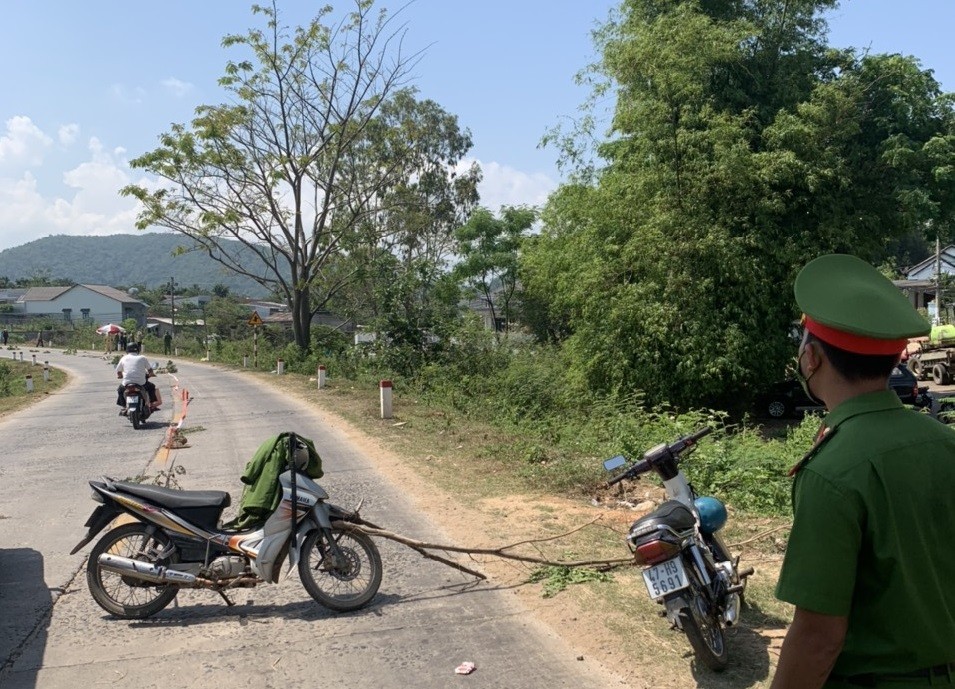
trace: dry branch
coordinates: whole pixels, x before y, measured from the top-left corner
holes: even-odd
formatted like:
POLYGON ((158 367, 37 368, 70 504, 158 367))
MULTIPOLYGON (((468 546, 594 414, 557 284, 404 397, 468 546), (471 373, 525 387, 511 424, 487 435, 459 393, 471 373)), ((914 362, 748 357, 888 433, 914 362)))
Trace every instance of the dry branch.
POLYGON ((633 562, 632 558, 601 560, 562 561, 508 552, 519 546, 536 544, 555 540, 572 534, 594 523, 596 519, 568 532, 545 538, 527 540, 494 548, 486 548, 455 546, 424 542, 394 533, 365 521, 358 523, 338 521, 332 523, 337 527, 360 531, 368 535, 392 540, 407 546, 426 558, 440 562, 481 579, 486 579, 485 575, 428 551, 437 551, 490 556, 546 566, 565 567, 590 567, 603 572, 633 562))

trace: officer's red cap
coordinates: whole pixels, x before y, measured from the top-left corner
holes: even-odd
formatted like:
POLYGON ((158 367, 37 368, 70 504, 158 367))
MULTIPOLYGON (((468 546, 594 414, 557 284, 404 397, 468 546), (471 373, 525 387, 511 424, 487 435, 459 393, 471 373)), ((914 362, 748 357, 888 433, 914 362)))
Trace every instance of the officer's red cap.
POLYGON ((852 255, 832 254, 817 258, 806 265, 796 278, 794 289, 797 303, 804 313, 804 324, 807 330, 819 339, 840 349, 858 354, 877 355, 898 355, 905 347, 909 338, 928 334, 931 326, 912 306, 897 288, 871 265, 852 255))

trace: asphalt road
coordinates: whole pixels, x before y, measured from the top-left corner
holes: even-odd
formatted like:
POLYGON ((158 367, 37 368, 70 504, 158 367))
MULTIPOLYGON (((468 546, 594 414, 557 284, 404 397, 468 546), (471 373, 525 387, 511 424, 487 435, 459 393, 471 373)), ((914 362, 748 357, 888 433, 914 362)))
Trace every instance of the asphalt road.
POLYGON ((572 687, 582 689, 622 685, 529 616, 507 591, 496 590, 491 582, 474 585, 471 578, 389 541, 379 541, 385 568, 381 591, 368 608, 349 614, 334 614, 313 603, 294 572, 283 582, 236 592, 237 606, 229 608, 213 591, 182 591, 175 603, 150 620, 133 622, 111 618, 94 603, 86 587, 85 563, 92 544, 71 557, 69 550, 85 535, 84 522, 94 506, 86 481, 104 475, 121 478, 168 468, 171 462, 186 469, 177 479, 184 489, 227 489, 237 501, 242 470, 262 441, 287 429, 313 439, 324 461, 325 476, 320 482, 336 503, 351 506, 364 497, 363 514, 373 521, 407 536, 441 542, 448 539, 362 456, 313 409, 262 386, 250 377, 201 365, 181 365, 176 377, 192 396, 185 422, 190 447, 157 455, 173 415, 171 377, 157 379, 167 407, 138 432, 115 412, 115 377, 101 354, 49 351, 37 356, 71 372, 72 384, 25 411, 0 420, 0 687, 7 689, 114 686, 199 688, 220 687, 318 687, 341 681, 345 686, 428 689, 455 685, 501 689, 572 687), (452 672, 463 661, 473 661, 478 670, 464 678, 452 672))

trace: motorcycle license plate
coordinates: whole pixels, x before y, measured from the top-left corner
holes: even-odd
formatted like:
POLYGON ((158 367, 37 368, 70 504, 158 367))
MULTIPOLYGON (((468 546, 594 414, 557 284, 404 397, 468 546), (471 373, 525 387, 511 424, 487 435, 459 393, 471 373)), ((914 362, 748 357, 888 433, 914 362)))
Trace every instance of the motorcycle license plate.
POLYGON ((686 588, 689 584, 683 564, 679 556, 672 559, 648 568, 643 571, 643 577, 650 597, 656 599, 672 592, 686 588))
POLYGON ((139 397, 135 395, 131 395, 126 398, 129 405, 134 406, 138 405, 139 401, 139 397))

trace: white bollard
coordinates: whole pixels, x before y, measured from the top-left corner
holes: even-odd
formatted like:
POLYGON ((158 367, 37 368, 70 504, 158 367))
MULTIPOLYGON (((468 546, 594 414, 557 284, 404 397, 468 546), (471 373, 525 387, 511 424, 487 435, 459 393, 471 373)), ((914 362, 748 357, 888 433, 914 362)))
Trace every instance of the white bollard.
POLYGON ((26 392, 30 393, 34 392, 34 385, 32 375, 26 375, 26 392))
POLYGON ((325 384, 326 372, 326 367, 323 365, 319 365, 317 372, 317 388, 320 389, 324 388, 325 384))
POLYGON ((44 382, 49 382, 50 378, 49 368, 48 366, 48 362, 44 362, 43 375, 44 382))
POLYGON ((248 366, 248 356, 243 356, 243 368, 249 367, 248 366))
POLYGON ((279 375, 283 375, 284 373, 285 367, 285 363, 283 359, 278 359, 277 362, 277 374, 279 375))
POLYGON ((22 363, 23 360, 23 351, 19 352, 19 359, 22 363))
POLYGON ((382 380, 380 383, 380 392, 381 414, 381 419, 388 419, 392 418, 392 381, 388 380, 382 380))
POLYGON ((37 355, 33 354, 31 355, 32 361, 32 365, 35 366, 37 365, 36 356, 37 355))

